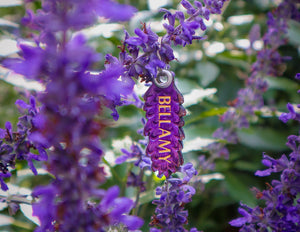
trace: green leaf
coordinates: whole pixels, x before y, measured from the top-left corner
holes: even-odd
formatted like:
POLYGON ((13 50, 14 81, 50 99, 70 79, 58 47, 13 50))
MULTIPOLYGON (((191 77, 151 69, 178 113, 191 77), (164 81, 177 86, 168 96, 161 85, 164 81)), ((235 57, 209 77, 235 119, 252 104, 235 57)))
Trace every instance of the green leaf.
POLYGON ((291 43, 297 46, 299 46, 300 44, 300 23, 294 20, 290 20, 288 23, 288 31, 287 36, 290 42, 291 43))
MULTIPOLYGON (((131 31, 134 31, 135 28, 141 28, 141 22, 147 22, 152 16, 153 18, 154 12, 148 11, 144 10, 146 11, 140 11, 134 15, 134 16, 131 20, 129 26, 131 31)), ((133 36, 135 36, 134 34, 133 36)))
POLYGON ((26 79, 25 77, 19 74, 12 72, 9 70, 0 66, 0 80, 2 80, 12 85, 30 90, 35 90, 39 91, 44 90, 44 86, 40 83, 39 82, 26 79))
POLYGON ((232 172, 226 172, 224 173, 225 177, 225 183, 227 187, 227 189, 232 198, 239 202, 241 201, 246 204, 252 206, 256 205, 256 200, 254 195, 250 190, 251 185, 249 184, 253 182, 253 178, 251 178, 248 176, 242 173, 232 172))
POLYGON ((200 83, 203 87, 205 87, 207 86, 215 80, 218 76, 220 72, 220 71, 219 67, 215 64, 210 62, 201 62, 196 65, 196 69, 199 75, 200 83))
POLYGON ((215 58, 217 62, 228 65, 237 67, 245 70, 249 70, 250 68, 250 67, 249 63, 243 60, 241 56, 241 58, 237 58, 227 54, 222 53, 215 58))
POLYGON ((292 80, 282 77, 269 77, 271 76, 265 78, 265 79, 267 82, 270 89, 273 89, 284 90, 287 92, 297 92, 297 91, 299 88, 299 86, 292 80))
POLYGON ((261 166, 257 163, 246 161, 239 161, 235 162, 235 168, 239 170, 249 171, 254 173, 254 172, 261 166))
POLYGON ((282 132, 274 130, 275 129, 261 128, 247 128, 249 129, 245 129, 238 131, 238 136, 241 143, 245 145, 256 149, 271 150, 284 150, 286 147, 285 142, 286 144, 286 135, 283 135, 282 132))
POLYGON ((181 78, 179 79, 175 79, 176 86, 178 87, 179 91, 183 94, 187 94, 191 92, 191 90, 197 88, 197 89, 200 88, 200 87, 197 82, 186 78, 181 78))
POLYGON ((154 192, 151 188, 151 190, 144 192, 140 194, 139 203, 140 205, 151 202, 155 197, 155 190, 154 192))
POLYGON ((205 118, 210 117, 217 116, 221 115, 227 111, 227 107, 217 107, 203 112, 199 114, 188 118, 189 117, 186 117, 185 124, 186 125, 197 122, 202 119, 205 118))
POLYGON ((20 26, 18 24, 8 20, 1 18, 0 19, 0 27, 9 27, 16 28, 20 26))
POLYGON ((208 138, 204 138, 197 136, 196 138, 188 140, 184 143, 184 147, 182 151, 184 153, 188 153, 186 152, 201 150, 205 147, 214 142, 215 140, 208 138))
POLYGON ((0 226, 3 226, 12 224, 14 222, 14 218, 12 217, 11 217, 4 215, 0 214, 0 226))
POLYGON ((38 217, 34 216, 33 215, 32 205, 24 204, 20 204, 20 209, 21 211, 28 220, 29 218, 29 220, 37 225, 40 225, 40 221, 39 221, 38 217))
POLYGON ((216 88, 199 89, 194 88, 189 94, 185 94, 184 96, 185 102, 184 100, 183 106, 187 108, 188 107, 197 104, 202 101, 203 101, 203 99, 208 97, 209 98, 213 97, 217 90, 216 88))
POLYGON ((156 11, 168 4, 168 1, 159 1, 147 0, 147 3, 150 10, 155 11, 156 11))

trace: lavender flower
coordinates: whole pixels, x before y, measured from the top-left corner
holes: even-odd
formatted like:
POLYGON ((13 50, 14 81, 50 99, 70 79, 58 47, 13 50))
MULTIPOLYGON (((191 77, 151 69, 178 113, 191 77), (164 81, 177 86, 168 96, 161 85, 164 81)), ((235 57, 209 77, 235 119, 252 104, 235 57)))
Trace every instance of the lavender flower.
MULTIPOLYGON (((131 77, 139 78, 140 77, 147 82, 151 82, 156 75, 158 69, 168 68, 171 61, 175 59, 175 58, 171 44, 184 46, 187 44, 191 44, 193 40, 205 39, 204 37, 196 36, 196 29, 206 30, 203 20, 204 17, 207 21, 211 14, 220 14, 225 0, 204 1, 204 5, 198 1, 194 1, 195 7, 188 0, 184 0, 180 3, 187 9, 188 16, 186 19, 183 12, 177 11, 173 14, 169 11, 165 9, 160 10, 164 13, 164 17, 168 22, 163 25, 165 28, 167 33, 160 38, 157 34, 152 31, 149 25, 143 24, 142 29, 137 28, 135 31, 136 36, 130 36, 128 32, 125 31, 125 39, 119 55, 119 62, 124 65, 125 69, 124 75, 131 77), (179 20, 179 25, 175 27, 175 21, 179 20), (128 53, 125 51, 127 47, 128 53)), ((110 63, 112 59, 111 57, 106 61, 110 63)))
POLYGON ((290 119, 299 121, 300 119, 300 114, 296 112, 295 112, 294 108, 292 104, 288 103, 287 106, 288 111, 289 109, 289 113, 282 113, 279 118, 279 119, 285 123, 287 123, 290 119))
MULTIPOLYGON (((280 173, 280 180, 274 180, 268 185, 268 189, 261 191, 254 189, 256 193, 257 198, 264 201, 264 207, 259 207, 259 206, 252 208, 242 204, 239 212, 243 217, 230 221, 231 226, 241 227, 240 231, 299 231, 300 207, 300 202, 299 198, 300 188, 300 167, 299 163, 300 157, 300 135, 289 135, 287 145, 292 151, 289 156, 283 155, 278 159, 271 158, 270 156, 264 155, 262 162, 267 168, 266 170, 262 171, 258 170, 255 174, 259 176, 268 176, 274 173, 280 173)), ((300 122, 299 117, 291 117, 296 121, 300 122)), ((281 117, 282 121, 287 122, 286 117, 281 117)), ((289 111, 293 111, 290 104, 288 104, 289 111)))
POLYGON ((122 151, 123 155, 119 156, 115 161, 116 164, 120 164, 130 160, 130 161, 134 162, 134 165, 140 167, 140 172, 138 175, 131 171, 130 172, 127 178, 127 186, 129 186, 138 187, 140 192, 144 192, 146 190, 145 183, 143 180, 143 175, 144 169, 151 169, 151 162, 150 158, 146 156, 145 151, 141 148, 142 147, 138 144, 133 143, 130 147, 131 151, 129 151, 125 149, 121 149, 121 153, 122 151))
POLYGON ((227 0, 216 0, 208 1, 204 0, 204 5, 198 1, 194 1, 195 7, 187 0, 182 0, 181 4, 187 11, 189 18, 185 19, 184 13, 179 11, 178 11, 173 14, 169 11, 165 9, 162 9, 162 12, 165 12, 164 18, 168 20, 168 24, 163 25, 167 31, 167 35, 163 37, 162 43, 170 43, 171 41, 176 45, 180 45, 184 46, 187 44, 191 44, 193 40, 205 39, 204 37, 196 36, 195 31, 200 28, 203 31, 207 30, 202 18, 209 20, 211 14, 221 14, 221 10, 225 1, 227 0), (178 18, 180 25, 175 28, 175 21, 178 18))
POLYGON ((22 22, 33 29, 42 31, 42 37, 47 36, 43 39, 48 39, 49 34, 48 33, 61 31, 65 31, 70 29, 74 30, 78 30, 86 27, 92 25, 96 21, 98 16, 106 18, 112 21, 127 21, 132 17, 136 10, 134 7, 127 5, 120 4, 114 1, 108 0, 92 0, 87 2, 83 1, 78 1, 75 6, 73 0, 67 0, 63 3, 58 1, 43 1, 43 10, 39 10, 35 15, 31 10, 27 10, 28 16, 23 18, 22 22), (82 17, 77 17, 80 15, 82 17))
MULTIPOLYGON (((197 171, 196 171, 191 163, 188 163, 182 167, 180 173, 181 171, 184 175, 183 179, 177 178, 171 178, 167 179, 163 187, 157 187, 156 191, 156 195, 160 195, 160 198, 151 202, 157 206, 154 217, 153 215, 152 220, 150 223, 151 228, 150 231, 153 232, 161 232, 168 231, 172 232, 179 231, 189 231, 183 226, 188 223, 187 219, 188 215, 188 211, 184 209, 184 205, 190 202, 192 197, 196 192, 194 188, 187 184, 194 175, 197 175, 197 171), (161 229, 157 229, 157 227, 161 229)), ((190 231, 194 231, 197 232, 198 230, 193 227, 190 231)))
MULTIPOLYGON (((180 2, 187 10, 188 18, 186 18, 183 12, 177 11, 173 14, 169 11, 165 9, 160 10, 164 13, 164 18, 169 22, 163 25, 168 33, 161 38, 151 30, 150 26, 143 24, 142 29, 135 29, 136 36, 131 36, 125 30, 125 39, 118 59, 111 56, 106 57, 107 63, 122 63, 125 69, 124 76, 139 78, 147 83, 152 82, 157 76, 158 70, 169 68, 169 64, 175 57, 171 45, 182 45, 191 44, 193 40, 203 39, 204 38, 196 35, 196 30, 200 29, 204 31, 206 28, 202 18, 209 19, 210 14, 220 13, 225 0, 219 1, 204 1, 205 5, 197 1, 194 2, 195 8, 189 1, 184 0, 180 2), (179 20, 179 25, 175 27, 175 20, 179 20)), ((181 117, 185 115, 185 110, 180 106, 183 102, 183 98, 178 92, 173 83, 162 92, 153 82, 151 86, 144 96, 145 102, 144 107, 148 121, 145 126, 144 131, 144 135, 148 136, 149 140, 146 151, 151 156, 152 170, 159 172, 159 176, 164 175, 168 178, 170 174, 176 172, 183 162, 181 152, 182 146, 181 142, 184 137, 184 134, 181 128, 184 123, 181 117), (158 97, 165 98, 166 103, 169 96, 172 100, 170 106, 172 122, 169 127, 165 125, 160 127, 160 116, 163 116, 166 121, 169 114, 166 107, 166 111, 159 116, 158 106, 160 101, 158 97), (170 150, 170 154, 163 156, 159 151, 159 147, 167 151, 170 150), (161 145, 162 132, 166 140, 161 145), (172 142, 172 148, 168 146, 172 142)), ((152 202, 157 205, 156 212, 150 225, 159 227, 163 229, 153 228, 149 231, 186 231, 182 225, 187 222, 187 212, 183 208, 183 203, 189 202, 195 191, 191 186, 185 185, 196 172, 189 163, 181 169, 186 175, 183 180, 174 178, 168 179, 165 187, 157 189, 157 194, 161 195, 160 199, 152 202), (169 182, 171 185, 169 189, 169 182)), ((134 152, 122 152, 126 153, 118 159, 118 162, 133 156, 136 156, 134 152)), ((191 231, 198 231, 192 227, 191 231)), ((145 162, 147 167, 150 162, 145 162)))
MULTIPOLYGON (((141 227, 143 220, 129 214, 134 204, 130 199, 118 197, 120 188, 114 186, 106 191, 99 189, 99 185, 105 181, 105 173, 100 164, 103 152, 99 139, 99 134, 105 126, 104 122, 95 116, 100 115, 104 106, 112 109, 114 120, 118 117, 115 107, 122 104, 121 96, 125 96, 131 93, 134 83, 129 76, 124 76, 124 69, 121 63, 115 62, 107 63, 105 69, 98 75, 91 74, 88 69, 99 57, 92 48, 86 45, 86 40, 81 34, 69 38, 71 31, 81 29, 94 23, 98 15, 113 20, 128 20, 134 12, 134 8, 108 0, 93 0, 89 1, 73 0, 59 0, 55 1, 45 0, 41 9, 34 15, 31 11, 25 21, 31 28, 40 31, 40 36, 36 39, 36 46, 20 45, 23 59, 10 60, 6 65, 15 71, 24 75, 28 78, 42 82, 45 86, 45 91, 38 94, 38 99, 42 106, 40 110, 32 121, 34 127, 29 136, 30 141, 43 147, 50 148, 47 169, 56 177, 49 185, 37 187, 33 192, 36 202, 33 206, 33 213, 41 220, 41 225, 35 231, 105 231, 108 227, 123 224, 128 230, 135 230, 141 227), (92 201, 98 199, 98 204, 92 201)), ((31 166, 31 159, 36 157, 25 156, 31 166)), ((7 131, 11 138, 11 130, 8 124, 7 131)), ((19 101, 20 106, 26 105, 19 101)))
MULTIPOLYGON (((133 77, 137 78, 141 77, 141 81, 152 82, 159 70, 168 68, 171 61, 175 59, 171 45, 182 45, 191 44, 193 40, 198 40, 203 38, 195 35, 197 29, 205 30, 206 28, 203 22, 204 17, 207 21, 211 14, 220 14, 225 0, 219 1, 204 1, 205 5, 197 1, 194 2, 195 8, 190 2, 183 0, 181 3, 183 7, 187 9, 187 19, 182 11, 177 11, 173 14, 169 11, 165 9, 160 10, 164 13, 164 19, 168 19, 168 24, 164 24, 167 33, 160 38, 157 34, 152 31, 150 27, 144 23, 142 29, 135 29, 136 36, 131 36, 125 30, 125 39, 119 55, 119 59, 110 55, 106 56, 106 64, 122 64, 124 67, 124 77, 133 77), (179 25, 175 27, 175 20, 179 20, 179 25)), ((157 138, 160 131, 157 126, 158 122, 158 118, 152 116, 158 113, 153 103, 158 102, 154 97, 158 90, 153 83, 144 97, 146 103, 144 108, 147 112, 145 117, 149 120, 145 126, 144 135, 150 136, 149 142, 146 153, 151 155, 152 163, 152 170, 159 171, 159 175, 164 175, 168 176, 172 173, 176 172, 177 168, 183 163, 181 152, 182 147, 181 140, 185 137, 182 130, 183 122, 181 118, 185 114, 183 110, 178 107, 178 104, 182 104, 183 100, 179 95, 177 90, 172 90, 174 83, 163 91, 170 94, 175 102, 172 106, 175 110, 175 114, 172 113, 172 118, 175 120, 171 130, 171 135, 166 138, 171 140, 165 140, 167 145, 171 141, 175 148, 170 155, 163 157, 158 150, 159 146, 166 146, 159 143, 160 139, 157 138)), ((159 128, 167 131, 167 128, 159 128)), ((126 156, 122 156, 120 159, 126 156)))
POLYGON ((45 150, 46 147, 38 142, 33 141, 30 137, 33 131, 36 130, 36 124, 35 122, 39 109, 37 108, 35 99, 32 95, 30 98, 30 104, 25 103, 23 100, 17 100, 16 103, 20 108, 20 110, 24 115, 20 117, 17 126, 17 131, 14 132, 11 122, 6 122, 5 129, 0 129, 0 139, 3 139, 0 142, 0 178, 1 186, 2 190, 7 190, 8 188, 3 179, 4 178, 10 177, 9 168, 15 168, 15 164, 17 160, 26 160, 30 168, 35 175, 37 174, 37 171, 33 164, 33 160, 40 161, 47 161, 47 154, 45 150), (38 151, 39 155, 35 154, 38 151), (32 152, 37 151, 34 153, 32 152))
MULTIPOLYGON (((268 14, 268 31, 263 35, 264 48, 258 52, 256 62, 252 64, 251 74, 245 83, 246 87, 238 91, 237 98, 230 103, 231 106, 225 114, 221 116, 220 121, 225 124, 222 128, 219 128, 214 134, 214 138, 221 140, 210 145, 205 149, 210 152, 212 157, 210 160, 212 161, 229 153, 226 147, 226 143, 233 143, 234 144, 238 142, 237 135, 237 130, 241 128, 247 128, 256 111, 260 110, 264 106, 263 95, 268 89, 267 83, 264 79, 265 76, 281 76, 285 68, 284 63, 289 57, 283 57, 279 54, 278 49, 281 46, 287 43, 286 34, 288 26, 287 22, 291 19, 300 21, 300 14, 296 6, 296 1, 290 0, 284 0, 273 12, 268 14)), ((292 116, 291 114, 281 115, 287 119, 292 116)))

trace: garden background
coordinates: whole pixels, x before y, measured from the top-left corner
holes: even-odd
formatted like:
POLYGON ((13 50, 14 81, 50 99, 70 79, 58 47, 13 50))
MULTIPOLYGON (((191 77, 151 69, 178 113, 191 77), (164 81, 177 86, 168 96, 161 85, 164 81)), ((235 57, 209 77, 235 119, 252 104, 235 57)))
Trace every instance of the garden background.
MULTIPOLYGON (((300 23, 293 19, 281 19, 288 24, 287 31, 280 36, 285 41, 272 48, 272 41, 266 41, 266 34, 271 26, 268 22, 269 12, 276 12, 276 8, 283 2, 293 2, 299 7, 298 1, 262 0, 232 0, 224 2, 221 14, 214 14, 204 22, 207 27, 205 31, 197 30, 197 35, 206 37, 184 46, 173 46, 175 58, 170 64, 170 70, 174 72, 176 85, 185 98, 184 106, 187 112, 185 118, 183 148, 184 163, 191 162, 198 173, 189 181, 189 185, 194 187, 196 194, 192 196, 192 201, 183 206, 188 212, 188 222, 183 226, 187 229, 195 227, 199 230, 217 232, 239 231, 239 228, 231 226, 229 222, 241 216, 237 211, 241 203, 253 207, 264 204, 264 200, 258 199, 258 190, 269 189, 272 179, 280 179, 280 173, 264 177, 255 176, 255 171, 267 169, 262 163, 263 153, 275 158, 290 154, 290 148, 286 146, 287 136, 297 134, 299 127, 298 122, 290 121, 286 123, 279 120, 280 113, 287 112, 286 103, 299 104, 299 82, 293 78, 299 71, 300 23), (250 96, 239 105, 239 99, 243 95, 242 88, 248 93, 254 89, 254 95, 258 92, 263 96, 263 106, 257 98, 250 96), (267 47, 275 50, 284 58, 279 61, 270 54, 263 57, 258 54, 267 47), (264 82, 260 89, 250 81, 256 69, 260 69, 258 75, 264 82), (266 71, 254 65, 260 58, 266 67, 271 67, 273 71, 266 71), (223 151, 217 151, 208 146, 215 143, 221 144, 223 151), (236 116, 225 119, 221 116, 226 112, 235 112, 236 116), (245 109, 249 104, 251 108, 247 114, 245 109), (236 117, 243 117, 244 122, 238 121, 236 117)), ((140 216, 144 221, 141 231, 149 231, 149 223, 153 225, 156 205, 151 202, 159 196, 154 194, 156 188, 165 184, 165 177, 160 178, 146 167, 142 173, 139 167, 135 165, 136 157, 117 164, 116 159, 131 150, 133 145, 145 149, 144 145, 137 142, 146 138, 141 134, 145 113, 142 108, 142 96, 150 86, 134 78, 135 83, 134 90, 136 94, 124 99, 126 103, 116 108, 119 114, 118 121, 113 120, 110 109, 103 109, 101 119, 104 126, 98 134, 104 154, 100 166, 104 167, 105 181, 101 182, 101 189, 108 189, 117 184, 120 189, 120 195, 131 199, 138 204, 129 214, 140 216)), ((14 104, 19 98, 28 103, 29 92, 36 97, 38 92, 43 91, 45 83, 40 83, 35 80, 24 80, 21 75, 11 72, 5 63, 5 59, 19 57, 20 51, 19 42, 33 43, 38 33, 20 22, 26 14, 25 7, 35 12, 42 7, 41 1, 0 0, 0 57, 2 65, 0 67, 0 127, 5 128, 6 122, 10 121, 16 131, 20 107, 14 104)), ((128 22, 110 21, 101 16, 94 24, 79 30, 87 39, 87 43, 102 57, 91 65, 90 70, 97 71, 105 69, 105 53, 118 57, 120 52, 120 47, 125 38, 124 29, 132 36, 136 36, 134 32, 135 28, 143 28, 143 22, 161 37, 165 34, 163 14, 158 8, 186 10, 177 0, 126 0, 119 3, 134 6, 137 10, 128 22)), ((21 232, 33 232, 40 220, 31 215, 32 189, 49 184, 56 177, 49 171, 47 161, 33 161, 39 175, 32 173, 26 161, 17 159, 16 163, 9 168, 11 178, 3 178, 9 187, 9 191, 0 191, 1 202, 0 207, 0 231, 21 232)), ((0 164, 4 164, 6 151, 2 150, 0 154, 0 164)), ((109 231, 127 231, 118 227, 109 231)))

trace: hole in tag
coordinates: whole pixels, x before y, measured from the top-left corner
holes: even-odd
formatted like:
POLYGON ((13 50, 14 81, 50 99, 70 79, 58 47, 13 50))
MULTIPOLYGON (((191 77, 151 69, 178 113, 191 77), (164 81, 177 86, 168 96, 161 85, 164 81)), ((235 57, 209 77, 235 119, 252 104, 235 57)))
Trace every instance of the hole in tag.
POLYGON ((160 70, 158 73, 156 78, 154 78, 154 83, 157 87, 162 88, 166 88, 170 86, 173 80, 173 76, 171 72, 167 70, 160 70))

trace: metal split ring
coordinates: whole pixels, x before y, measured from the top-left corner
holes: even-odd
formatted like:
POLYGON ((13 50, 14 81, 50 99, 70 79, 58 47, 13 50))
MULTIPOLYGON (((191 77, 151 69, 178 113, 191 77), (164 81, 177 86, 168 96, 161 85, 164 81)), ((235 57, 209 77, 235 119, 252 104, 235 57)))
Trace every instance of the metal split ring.
POLYGON ((162 69, 164 70, 159 70, 157 74, 156 78, 152 79, 154 80, 154 83, 157 87, 162 88, 166 88, 170 86, 172 84, 173 80, 173 76, 171 72, 167 70, 162 69))

